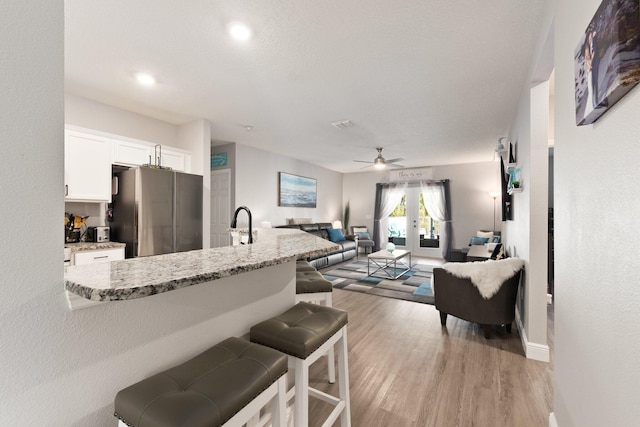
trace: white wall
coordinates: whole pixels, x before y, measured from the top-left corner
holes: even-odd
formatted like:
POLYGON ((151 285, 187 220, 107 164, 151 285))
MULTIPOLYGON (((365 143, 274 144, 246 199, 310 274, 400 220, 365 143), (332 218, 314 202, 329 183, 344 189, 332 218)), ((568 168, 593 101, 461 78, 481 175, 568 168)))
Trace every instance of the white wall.
MULTIPOLYGON (((291 158, 275 154, 240 144, 236 144, 235 177, 235 187, 236 207, 244 205, 251 210, 254 224, 258 224, 262 221, 270 221, 273 226, 286 224, 286 218, 298 217, 311 218, 315 222, 330 222, 342 218, 342 202, 343 174, 291 158), (317 208, 278 207, 278 172, 284 172, 317 179, 317 208)), ((246 217, 243 213, 238 219, 239 226, 246 226, 246 217)))
POLYGON ((640 147, 640 87, 636 87, 591 126, 575 126, 574 95, 574 50, 601 2, 597 0, 564 0, 557 3, 555 22, 556 105, 555 124, 555 229, 556 233, 555 294, 554 413, 559 427, 624 426, 638 425, 640 410, 638 399, 640 340, 640 287, 638 283, 640 260, 637 249, 640 232, 640 198, 638 194, 640 147))
MULTIPOLYGON (((453 248, 467 247, 470 239, 478 230, 489 230, 493 228, 494 201, 489 195, 489 191, 499 191, 500 186, 499 177, 499 162, 482 162, 478 163, 437 166, 432 167, 433 172, 432 179, 450 179, 452 221, 454 240, 453 248)), ((373 231, 373 216, 374 212, 376 183, 389 182, 390 171, 374 171, 371 172, 352 173, 344 175, 344 203, 349 202, 351 210, 350 225, 365 225, 373 231)), ((501 220, 500 197, 496 201, 496 229, 501 230, 501 220)), ((487 147, 489 155, 491 147, 487 147)))
POLYGON ((210 171, 211 139, 211 123, 205 119, 199 119, 178 127, 178 139, 180 143, 180 147, 190 152, 192 156, 191 163, 191 173, 203 176, 203 248, 207 250, 210 246, 210 226, 211 205, 210 180, 211 176, 210 171))
MULTIPOLYGON (((58 380, 78 368, 77 361, 64 336, 80 332, 83 326, 69 321, 63 299, 63 229, 61 225, 64 211, 63 192, 63 70, 64 66, 63 49, 63 1, 43 1, 3 3, 0 17, 0 37, 3 41, 3 52, 0 64, 0 133, 3 162, 0 175, 0 228, 4 243, 0 247, 2 295, 0 299, 0 363, 2 370, 0 393, 0 425, 30 426, 41 425, 72 425, 73 417, 81 418, 83 413, 71 414, 74 410, 69 391, 62 387, 51 389, 51 385, 62 385, 58 380), (69 411, 67 422, 60 422, 62 413, 69 411), (7 219, 17 217, 20 225, 7 219)), ((93 384, 101 382, 98 374, 93 384)))
POLYGON ((182 146, 182 142, 179 137, 179 130, 178 126, 142 115, 107 105, 85 98, 65 93, 64 100, 65 123, 86 128, 119 135, 159 144, 190 150, 189 146, 182 146))

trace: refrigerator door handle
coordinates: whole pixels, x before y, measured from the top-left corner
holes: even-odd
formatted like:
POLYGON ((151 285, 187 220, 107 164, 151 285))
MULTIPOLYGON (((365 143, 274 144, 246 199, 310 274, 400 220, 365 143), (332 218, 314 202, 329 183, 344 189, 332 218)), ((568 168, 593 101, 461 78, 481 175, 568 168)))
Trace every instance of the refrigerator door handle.
POLYGON ((134 211, 133 232, 133 256, 135 257, 139 256, 138 249, 138 202, 134 203, 134 211))

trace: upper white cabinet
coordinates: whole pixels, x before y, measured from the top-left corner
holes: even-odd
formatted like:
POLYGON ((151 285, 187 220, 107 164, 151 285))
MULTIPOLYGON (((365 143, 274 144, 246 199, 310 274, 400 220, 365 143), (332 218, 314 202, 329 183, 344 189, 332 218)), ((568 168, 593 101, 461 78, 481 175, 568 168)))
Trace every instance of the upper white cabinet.
POLYGON ((65 130, 65 201, 111 202, 111 165, 112 149, 110 141, 106 138, 70 130, 65 130))
POLYGON ((172 170, 184 172, 189 172, 189 156, 181 152, 169 149, 165 149, 164 146, 161 151, 161 166, 170 167, 172 170))
POLYGON ((159 147, 127 141, 120 140, 112 138, 113 150, 113 162, 116 164, 130 166, 139 166, 145 164, 155 165, 157 163, 156 152, 160 157, 160 165, 170 167, 174 170, 184 172, 189 172, 190 156, 183 151, 170 147, 163 146, 159 147))
POLYGON ((112 141, 114 152, 114 157, 113 162, 117 164, 136 166, 149 163, 151 156, 153 156, 153 148, 147 145, 133 143, 131 142, 112 139, 112 141))
POLYGON ((161 156, 160 165, 182 172, 190 173, 190 155, 188 151, 166 146, 155 146, 151 143, 118 136, 82 128, 75 128, 71 126, 65 129, 65 201, 80 202, 111 202, 112 163, 127 166, 139 166, 145 164, 156 164, 156 152, 161 156))

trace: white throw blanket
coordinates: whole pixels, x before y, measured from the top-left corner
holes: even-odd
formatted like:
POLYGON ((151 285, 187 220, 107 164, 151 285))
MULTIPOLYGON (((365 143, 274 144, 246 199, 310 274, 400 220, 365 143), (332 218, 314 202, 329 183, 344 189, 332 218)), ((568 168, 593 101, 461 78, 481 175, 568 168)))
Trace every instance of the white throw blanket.
POLYGON ((524 260, 517 258, 508 258, 501 260, 490 260, 481 262, 461 263, 447 263, 442 266, 446 271, 459 278, 468 278, 478 289, 483 298, 489 299, 499 291, 502 283, 524 267, 524 260))

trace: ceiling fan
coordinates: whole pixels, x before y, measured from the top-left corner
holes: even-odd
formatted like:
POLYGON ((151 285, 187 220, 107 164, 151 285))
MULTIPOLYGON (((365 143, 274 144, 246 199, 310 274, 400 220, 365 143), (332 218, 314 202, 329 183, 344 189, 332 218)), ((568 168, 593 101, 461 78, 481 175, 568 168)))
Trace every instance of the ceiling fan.
MULTIPOLYGON (((404 168, 405 166, 396 163, 396 162, 404 160, 403 158, 397 158, 386 160, 382 155, 383 147, 376 147, 378 154, 374 161, 368 161, 354 160, 355 162, 368 163, 372 164, 376 169, 382 169, 388 166, 398 168, 404 168)), ((371 166, 372 165, 366 166, 364 168, 371 166)))

